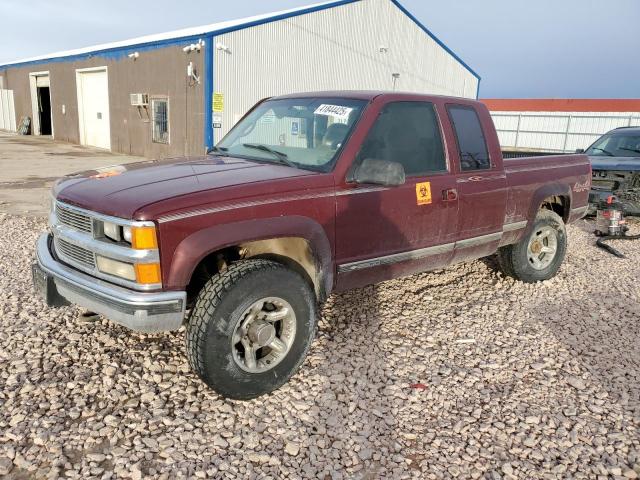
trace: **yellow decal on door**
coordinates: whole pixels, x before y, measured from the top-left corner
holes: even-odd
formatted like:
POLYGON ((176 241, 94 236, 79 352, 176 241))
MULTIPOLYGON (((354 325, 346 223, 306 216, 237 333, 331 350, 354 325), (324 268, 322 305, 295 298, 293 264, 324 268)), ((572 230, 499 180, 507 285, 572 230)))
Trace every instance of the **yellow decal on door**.
POLYGON ((417 205, 422 205, 431 204, 432 202, 430 182, 416 183, 416 193, 417 205))

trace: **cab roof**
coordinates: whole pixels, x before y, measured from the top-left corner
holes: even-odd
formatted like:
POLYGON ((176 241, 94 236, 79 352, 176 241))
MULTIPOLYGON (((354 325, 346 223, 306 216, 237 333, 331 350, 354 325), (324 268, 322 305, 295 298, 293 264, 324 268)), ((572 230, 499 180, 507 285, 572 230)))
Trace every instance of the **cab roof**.
POLYGON ((636 134, 640 135, 640 126, 631 126, 629 127, 619 127, 609 132, 607 134, 616 135, 636 134))
POLYGON ((476 99, 430 94, 424 94, 409 92, 386 91, 366 90, 336 90, 334 91, 323 91, 295 93, 271 97, 268 100, 322 97, 339 98, 343 98, 372 101, 374 99, 381 96, 392 96, 398 98, 412 98, 419 97, 428 100, 438 99, 451 100, 458 102, 470 102, 477 103, 476 99))

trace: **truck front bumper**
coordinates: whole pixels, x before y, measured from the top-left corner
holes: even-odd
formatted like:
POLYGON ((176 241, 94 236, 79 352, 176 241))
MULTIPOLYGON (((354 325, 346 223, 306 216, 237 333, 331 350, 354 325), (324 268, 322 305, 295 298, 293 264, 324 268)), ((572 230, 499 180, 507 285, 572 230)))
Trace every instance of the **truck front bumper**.
POLYGON ((178 330, 182 324, 185 316, 186 300, 186 292, 181 291, 161 292, 138 292, 100 280, 65 265, 55 259, 50 250, 50 235, 45 233, 39 237, 37 244, 37 260, 32 267, 33 280, 36 291, 46 302, 50 306, 61 306, 69 302, 86 308, 133 330, 144 332, 152 332, 178 330))

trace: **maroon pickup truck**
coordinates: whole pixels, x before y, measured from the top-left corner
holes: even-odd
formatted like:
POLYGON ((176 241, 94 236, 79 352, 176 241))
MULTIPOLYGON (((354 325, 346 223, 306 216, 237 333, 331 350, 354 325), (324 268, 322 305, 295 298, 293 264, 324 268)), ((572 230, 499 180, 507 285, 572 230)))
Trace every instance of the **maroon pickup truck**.
POLYGON ((491 117, 483 104, 469 100, 426 95, 372 92, 325 92, 283 96, 260 101, 205 157, 145 162, 67 176, 54 185, 49 231, 39 238, 33 272, 34 285, 51 307, 75 303, 137 331, 173 331, 186 324, 186 350, 191 367, 209 386, 228 398, 249 399, 271 391, 285 383, 302 363, 316 332, 318 306, 329 294, 495 254, 504 273, 527 283, 553 278, 562 263, 567 246, 565 225, 580 218, 586 213, 591 174, 589 161, 583 154, 503 160, 491 117))

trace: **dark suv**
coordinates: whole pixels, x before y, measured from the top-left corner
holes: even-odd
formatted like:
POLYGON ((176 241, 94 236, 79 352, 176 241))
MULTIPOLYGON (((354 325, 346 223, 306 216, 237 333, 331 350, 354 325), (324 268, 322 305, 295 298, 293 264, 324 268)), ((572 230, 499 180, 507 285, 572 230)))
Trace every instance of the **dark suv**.
MULTIPOLYGON (((592 166, 592 188, 589 198, 590 209, 594 210, 599 201, 613 194, 617 196, 623 204, 627 215, 640 215, 640 127, 621 127, 606 133, 595 142, 584 152, 589 156, 592 166)), ((577 153, 584 153, 580 149, 577 153)))

